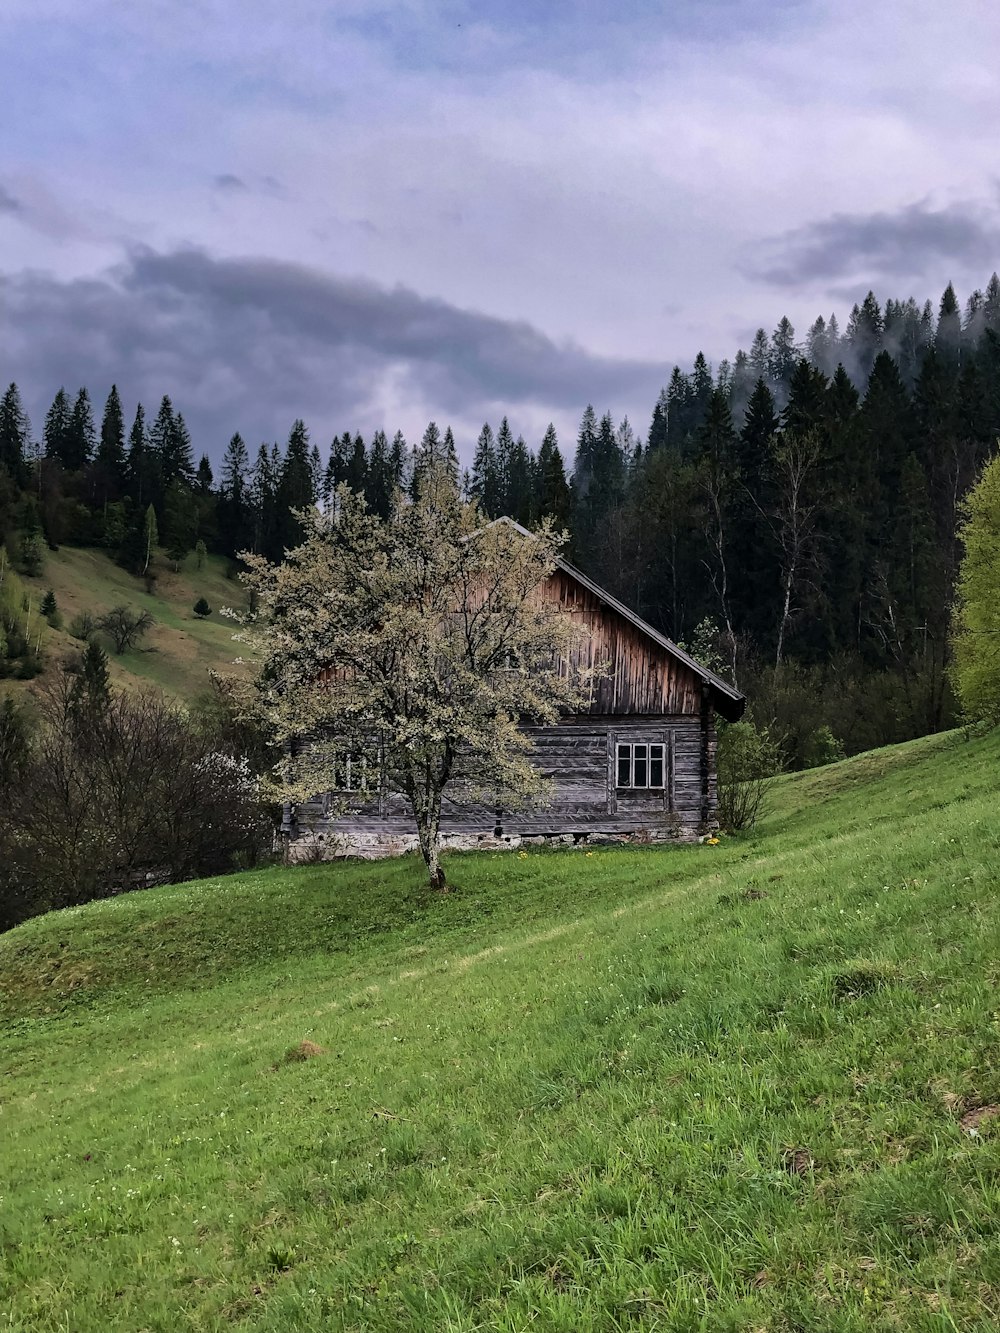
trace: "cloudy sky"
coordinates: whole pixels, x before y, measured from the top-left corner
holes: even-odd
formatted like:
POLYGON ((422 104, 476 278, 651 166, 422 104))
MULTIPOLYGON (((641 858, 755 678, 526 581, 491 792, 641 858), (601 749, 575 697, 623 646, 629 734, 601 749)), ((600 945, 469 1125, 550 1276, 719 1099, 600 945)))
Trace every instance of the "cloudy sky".
POLYGON ((196 446, 216 458, 235 428, 251 442, 284 437, 299 414, 322 444, 335 430, 401 427, 413 438, 430 417, 452 423, 466 458, 480 422, 506 414, 534 445, 551 418, 568 444, 587 401, 644 426, 671 366, 702 349, 714 364, 787 313, 801 335, 818 312, 844 314, 865 293, 936 298, 950 279, 963 297, 1000 265, 1000 10, 987 0, 519 0, 142 0, 2 0, 0 22, 5 78, 0 113, 0 380, 18 380, 37 427, 57 386, 86 384, 99 404, 115 379, 130 409, 170 393, 192 426, 196 446))

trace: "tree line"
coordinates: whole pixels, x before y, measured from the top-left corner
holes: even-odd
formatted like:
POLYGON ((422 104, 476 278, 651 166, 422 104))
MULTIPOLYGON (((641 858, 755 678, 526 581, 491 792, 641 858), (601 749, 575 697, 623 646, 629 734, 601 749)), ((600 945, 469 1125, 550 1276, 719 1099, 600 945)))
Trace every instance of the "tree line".
POLYGON ((14 383, 0 399, 0 536, 28 573, 41 548, 65 542, 102 545, 137 574, 148 572, 150 550, 158 543, 178 562, 199 543, 234 560, 245 550, 279 561, 303 536, 295 510, 330 507, 341 483, 364 496, 370 510, 385 517, 397 488, 415 490, 421 468, 442 462, 489 516, 505 513, 529 526, 548 516, 569 529, 572 560, 659 628, 707 657, 750 693, 759 715, 778 726, 790 762, 805 762, 811 738, 826 729, 850 750, 947 726, 955 717, 947 680, 948 625, 959 555, 958 531, 964 497, 993 449, 1000 426, 1000 281, 995 275, 962 306, 950 284, 937 304, 867 297, 852 310, 842 334, 835 315, 815 320, 801 344, 787 318, 714 369, 700 352, 687 373, 676 366, 655 403, 645 432, 586 407, 568 469, 552 426, 535 449, 504 420, 482 426, 468 470, 461 472, 453 432, 431 423, 413 447, 401 434, 342 432, 323 453, 299 419, 284 444, 260 444, 253 456, 238 432, 225 448, 217 483, 207 455, 198 460, 183 416, 166 396, 150 422, 140 404, 128 426, 118 392, 112 385, 97 427, 88 391, 57 392, 36 440, 14 383))

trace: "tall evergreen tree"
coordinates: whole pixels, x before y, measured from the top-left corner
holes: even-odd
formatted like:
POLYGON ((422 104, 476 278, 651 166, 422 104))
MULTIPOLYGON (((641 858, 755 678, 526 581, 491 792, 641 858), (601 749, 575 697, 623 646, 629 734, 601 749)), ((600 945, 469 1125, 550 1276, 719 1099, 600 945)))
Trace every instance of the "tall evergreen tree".
POLYGON ((296 419, 291 429, 278 484, 276 497, 277 509, 278 540, 282 549, 292 549, 301 542, 303 530, 301 523, 293 511, 312 508, 318 500, 313 489, 313 479, 310 461, 310 448, 307 428, 301 419, 296 419))
POLYGON ((380 429, 374 432, 369 454, 365 487, 365 494, 368 507, 381 518, 388 518, 392 510, 393 500, 397 483, 393 474, 389 443, 385 432, 380 429))
POLYGON ((230 439, 223 458, 220 485, 219 520, 220 536, 224 551, 231 556, 235 556, 242 550, 250 548, 253 544, 252 526, 250 520, 249 467, 248 451, 241 435, 237 432, 230 439))
POLYGON ((500 479, 494 435, 489 423, 484 423, 477 440, 470 477, 470 493, 476 500, 482 512, 492 519, 501 515, 500 479))
POLYGON ((124 415, 117 387, 113 384, 108 395, 103 411, 99 443, 96 456, 96 460, 105 479, 106 494, 111 491, 117 494, 124 481, 126 464, 124 415))
POLYGON ((89 394, 85 387, 80 387, 71 412, 64 444, 63 465, 70 471, 78 471, 87 465, 93 458, 96 444, 96 434, 89 394))
POLYGON ((5 468, 15 485, 23 485, 26 479, 30 439, 30 423, 23 407, 18 386, 12 381, 0 401, 0 467, 5 468))
POLYGON ((44 455, 65 467, 69 466, 67 460, 71 452, 71 428, 72 410, 64 388, 60 387, 46 415, 44 426, 44 455))
POLYGON ((150 493, 149 478, 150 461, 144 410, 141 402, 137 404, 135 417, 129 435, 129 445, 125 468, 125 481, 128 492, 138 506, 142 507, 144 499, 148 501, 150 493))
POLYGON ((555 427, 551 422, 546 430, 539 450, 537 463, 538 485, 538 517, 551 517, 558 530, 564 529, 568 524, 570 516, 570 494, 561 453, 559 449, 555 427))

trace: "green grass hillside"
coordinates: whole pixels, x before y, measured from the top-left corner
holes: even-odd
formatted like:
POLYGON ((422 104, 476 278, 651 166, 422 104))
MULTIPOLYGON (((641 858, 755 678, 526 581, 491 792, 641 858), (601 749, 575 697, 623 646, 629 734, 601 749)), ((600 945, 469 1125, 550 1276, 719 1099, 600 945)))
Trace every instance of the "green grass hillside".
MULTIPOLYGON (((226 577, 227 560, 209 555, 200 571, 193 555, 189 555, 178 573, 173 573, 163 552, 158 559, 156 593, 146 593, 144 581, 130 574, 100 550, 64 547, 55 552, 46 552, 44 567, 36 578, 20 577, 35 601, 33 624, 41 628, 47 675, 66 657, 79 653, 81 646, 67 630, 75 615, 87 610, 97 616, 122 603, 151 613, 156 624, 135 649, 120 656, 111 655, 112 676, 120 683, 148 683, 186 701, 207 688, 209 670, 230 668, 239 648, 231 640, 236 625, 218 614, 222 607, 243 607, 246 599, 239 583, 226 577), (37 605, 48 588, 54 591, 63 627, 56 631, 37 618, 37 605), (204 595, 213 613, 203 621, 194 615, 193 605, 204 595)), ((25 689, 17 682, 6 682, 6 688, 25 689)))
POLYGON ((281 869, 150 891, 37 919, 0 938, 3 1037, 0 1046, 0 1327, 31 1333, 330 1330, 778 1331, 994 1330, 1000 1322, 1000 796, 1000 736, 969 742, 953 733, 783 780, 760 833, 713 848, 476 855, 452 859, 453 895, 428 897, 415 861, 281 869))

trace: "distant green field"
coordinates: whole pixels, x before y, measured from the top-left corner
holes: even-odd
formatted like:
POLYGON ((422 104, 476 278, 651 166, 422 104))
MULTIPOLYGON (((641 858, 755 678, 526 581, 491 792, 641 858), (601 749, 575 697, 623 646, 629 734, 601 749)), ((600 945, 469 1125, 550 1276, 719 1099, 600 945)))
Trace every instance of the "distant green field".
POLYGON ((971 741, 951 733, 782 780, 760 833, 715 847, 480 854, 451 858, 452 895, 428 896, 416 860, 273 870, 139 893, 34 920, 0 938, 0 1328, 41 1333, 388 1330, 730 1331, 868 1333, 872 1330, 994 1331, 1000 1324, 1000 1113, 1000 780, 1000 736, 971 741))
MULTIPOLYGON (((209 670, 230 668, 240 646, 233 643, 234 622, 219 616, 223 606, 242 608, 246 600, 240 583, 226 577, 226 560, 209 555, 202 570, 197 570, 194 554, 187 557, 179 573, 173 573, 163 552, 157 560, 158 580, 155 594, 146 594, 144 582, 118 566, 103 551, 62 546, 57 552, 46 552, 44 568, 37 578, 22 580, 39 601, 49 587, 55 594, 64 628, 55 631, 40 621, 48 675, 67 657, 80 652, 81 644, 68 633, 73 617, 85 610, 98 615, 121 603, 149 612, 157 623, 135 649, 119 657, 112 655, 112 674, 120 682, 146 682, 188 701, 207 688, 209 670), (204 595, 213 611, 204 621, 193 614, 194 603, 204 595)), ((16 682, 8 682, 5 687, 25 689, 16 682)))

